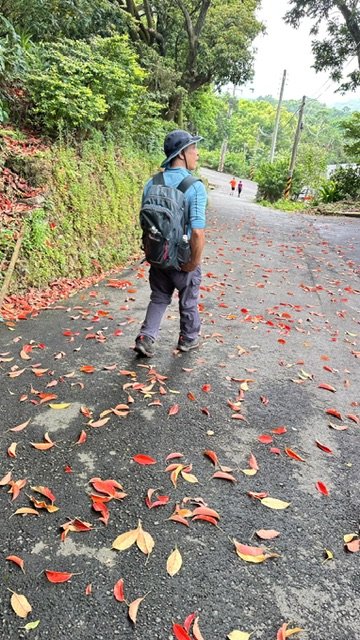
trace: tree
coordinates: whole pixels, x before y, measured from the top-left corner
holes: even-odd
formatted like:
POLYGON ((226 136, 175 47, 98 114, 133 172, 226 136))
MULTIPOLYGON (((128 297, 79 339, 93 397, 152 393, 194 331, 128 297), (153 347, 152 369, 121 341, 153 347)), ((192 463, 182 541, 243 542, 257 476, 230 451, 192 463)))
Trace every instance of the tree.
POLYGON ((289 0, 292 7, 285 15, 285 21, 297 28, 304 17, 310 17, 314 22, 310 32, 315 38, 312 43, 312 47, 315 58, 314 67, 316 71, 326 70, 330 72, 330 78, 339 83, 343 78, 346 63, 353 58, 357 59, 359 69, 353 71, 347 75, 347 81, 342 82, 341 91, 353 90, 360 85, 360 9, 358 0, 289 0), (318 38, 320 26, 326 23, 327 36, 323 38, 318 38))
POLYGON ((170 95, 167 118, 181 120, 181 113, 184 96, 212 83, 222 85, 231 82, 241 84, 249 80, 252 74, 253 54, 251 47, 252 42, 263 26, 256 20, 255 11, 260 4, 259 0, 229 0, 225 3, 220 0, 158 0, 138 2, 134 0, 117 0, 120 7, 131 16, 132 22, 129 29, 130 36, 146 58, 146 47, 155 48, 158 53, 174 70, 178 77, 178 88, 170 95))
POLYGON ((351 158, 356 162, 360 162, 360 112, 354 112, 349 119, 343 122, 342 126, 346 140, 345 148, 351 158))

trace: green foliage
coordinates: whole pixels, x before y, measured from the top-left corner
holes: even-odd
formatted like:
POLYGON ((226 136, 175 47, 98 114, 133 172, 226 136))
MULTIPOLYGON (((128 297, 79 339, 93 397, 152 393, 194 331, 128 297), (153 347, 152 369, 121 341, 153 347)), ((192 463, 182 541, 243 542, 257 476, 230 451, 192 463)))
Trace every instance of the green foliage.
POLYGON ((218 169, 220 154, 220 150, 216 149, 212 151, 210 151, 204 148, 200 148, 200 162, 201 166, 207 167, 214 170, 218 169))
POLYGON ((78 132, 86 132, 92 127, 104 128, 109 122, 119 129, 129 125, 133 116, 139 108, 141 96, 144 92, 143 84, 144 74, 125 36, 115 36, 110 38, 96 37, 89 42, 65 40, 61 43, 43 43, 34 47, 28 55, 29 63, 29 71, 26 77, 26 84, 31 101, 30 113, 38 124, 51 134, 61 131, 78 132))
POLYGON ((351 160, 356 162, 360 162, 360 112, 354 112, 349 119, 344 121, 342 124, 346 141, 345 148, 349 155, 351 160))
POLYGON ((238 154, 229 152, 226 156, 225 160, 224 167, 225 172, 231 173, 239 177, 244 177, 248 176, 249 171, 249 167, 246 161, 245 155, 240 153, 238 154))
POLYGON ((350 167, 339 167, 331 176, 331 180, 337 185, 338 191, 339 199, 347 199, 360 200, 360 166, 350 167))
POLYGON ((303 143, 300 145, 297 163, 298 171, 301 175, 303 183, 302 186, 312 187, 316 189, 326 175, 327 163, 328 165, 326 152, 322 147, 314 146, 308 143, 303 143))
POLYGON ((12 23, 17 31, 31 38, 32 42, 62 40, 63 38, 74 39, 82 39, 89 38, 95 35, 109 36, 114 34, 114 30, 118 33, 125 33, 127 21, 126 16, 117 3, 113 3, 109 0, 12 0, 0 0, 0 10, 12 23))
MULTIPOLYGON (((258 184, 257 200, 267 200, 272 203, 280 199, 283 195, 286 184, 288 169, 288 162, 285 160, 278 160, 273 163, 263 162, 259 165, 255 175, 255 179, 258 184)), ((295 172, 293 178, 293 192, 299 192, 301 188, 301 178, 298 172, 295 172)))
POLYGON ((337 183, 332 180, 328 180, 322 184, 319 190, 319 198, 320 202, 327 203, 331 203, 340 200, 339 189, 337 183))
POLYGON ((185 116, 190 130, 194 132, 200 132, 205 139, 204 143, 207 149, 212 150, 216 149, 220 147, 226 130, 228 119, 228 105, 226 97, 215 93, 214 87, 210 86, 199 90, 193 93, 189 98, 185 106, 185 116))
POLYGON ((315 37, 312 42, 312 47, 315 58, 314 67, 316 71, 328 70, 332 79, 337 82, 341 81, 346 63, 350 58, 357 57, 359 69, 348 74, 347 81, 343 83, 341 88, 344 90, 353 89, 360 85, 360 58, 359 54, 360 32, 360 11, 359 2, 352 0, 304 0, 290 0, 290 8, 285 17, 286 21, 297 28, 304 18, 310 18, 314 21, 310 34, 315 37), (326 36, 319 39, 320 25, 322 34, 326 24, 326 36))
POLYGON ((284 199, 280 199, 275 202, 271 202, 267 200, 262 200, 257 203, 262 206, 272 208, 278 210, 290 212, 300 211, 304 211, 306 209, 306 205, 303 203, 297 202, 290 200, 284 199))
POLYGON ((24 50, 21 44, 21 39, 15 31, 12 24, 0 13, 0 123, 7 122, 9 114, 9 108, 16 97, 19 80, 24 72, 25 68, 25 59, 24 50))

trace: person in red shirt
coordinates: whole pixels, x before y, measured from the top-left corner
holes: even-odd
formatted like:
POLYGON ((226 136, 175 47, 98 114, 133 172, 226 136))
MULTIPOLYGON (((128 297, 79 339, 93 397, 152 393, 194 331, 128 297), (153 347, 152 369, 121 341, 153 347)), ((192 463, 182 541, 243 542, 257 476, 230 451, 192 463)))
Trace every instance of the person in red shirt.
POLYGON ((231 189, 231 191, 230 195, 234 195, 235 190, 237 183, 237 181, 234 176, 230 181, 231 189))

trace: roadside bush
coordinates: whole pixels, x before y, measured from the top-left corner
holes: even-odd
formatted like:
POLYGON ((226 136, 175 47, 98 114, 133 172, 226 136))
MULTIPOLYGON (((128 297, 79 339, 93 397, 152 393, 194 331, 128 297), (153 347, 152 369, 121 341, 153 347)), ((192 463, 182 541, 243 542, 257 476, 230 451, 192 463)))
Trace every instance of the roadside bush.
POLYGON ((331 177, 328 181, 324 182, 320 190, 320 200, 325 203, 336 202, 342 200, 360 200, 360 166, 355 167, 340 167, 330 175, 331 177))
POLYGON ((32 47, 28 55, 29 70, 26 76, 26 84, 31 102, 29 114, 41 128, 53 136, 60 131, 75 133, 85 133, 94 127, 103 129, 110 124, 122 129, 128 126, 139 107, 141 98, 145 90, 143 83, 145 73, 138 64, 137 57, 130 46, 127 37, 119 35, 107 38, 95 37, 90 42, 69 40, 53 43, 44 42, 32 47))
POLYGON ((320 202, 325 203, 331 203, 340 200, 339 192, 339 188, 336 182, 329 180, 321 185, 319 192, 319 196, 320 202))
POLYGON ((306 210, 307 206, 305 202, 296 202, 289 200, 281 199, 275 202, 270 202, 266 200, 262 200, 257 203, 263 206, 268 208, 272 208, 277 210, 289 212, 302 211, 306 210))
POLYGON ((243 154, 231 152, 226 155, 224 166, 224 170, 229 173, 231 173, 239 177, 244 177, 248 176, 248 166, 245 159, 243 154))
MULTIPOLYGON (((288 161, 284 159, 279 159, 273 163, 265 162, 260 164, 255 174, 255 179, 258 184, 257 200, 267 200, 271 202, 274 202, 282 198, 286 184, 288 171, 288 161)), ((302 180, 301 175, 295 171, 293 176, 292 191, 295 192, 300 192, 302 180)))
MULTIPOLYGON (((249 174, 249 167, 243 155, 237 153, 229 152, 226 156, 224 166, 224 171, 235 175, 239 177, 247 177, 249 174)), ((211 169, 216 170, 218 169, 220 156, 220 150, 209 151, 205 149, 200 148, 200 161, 202 165, 211 169)))
POLYGON ((218 168, 220 155, 220 150, 209 151, 200 146, 199 148, 200 154, 200 162, 202 166, 215 170, 219 169, 218 168))
POLYGON ((355 200, 360 199, 360 166, 355 167, 339 167, 331 176, 331 180, 335 182, 339 191, 339 199, 351 199, 355 200))

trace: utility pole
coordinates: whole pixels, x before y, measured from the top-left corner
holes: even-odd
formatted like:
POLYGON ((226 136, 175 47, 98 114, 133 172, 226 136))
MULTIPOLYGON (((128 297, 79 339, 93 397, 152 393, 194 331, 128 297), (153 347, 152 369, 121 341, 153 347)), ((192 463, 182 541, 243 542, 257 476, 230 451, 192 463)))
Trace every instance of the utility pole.
MULTIPOLYGON (((228 138, 226 134, 222 144, 221 149, 219 163, 218 168, 218 172, 223 172, 228 145, 228 138)), ((227 117, 229 122, 230 122, 234 107, 235 100, 236 94, 236 86, 234 83, 233 88, 233 93, 232 100, 230 97, 227 117)))
POLYGON ((271 149, 270 156, 270 163, 272 163, 274 159, 276 147, 278 132, 280 119, 281 109, 287 72, 288 71, 284 70, 283 75, 280 93, 277 109, 274 129, 273 133, 271 149))
POLYGON ((301 132, 303 128, 303 118, 304 110, 305 106, 306 96, 303 96, 299 112, 297 128, 296 131, 293 146, 291 159, 288 174, 287 182, 284 193, 284 199, 288 199, 291 190, 292 182, 297 153, 301 132))

